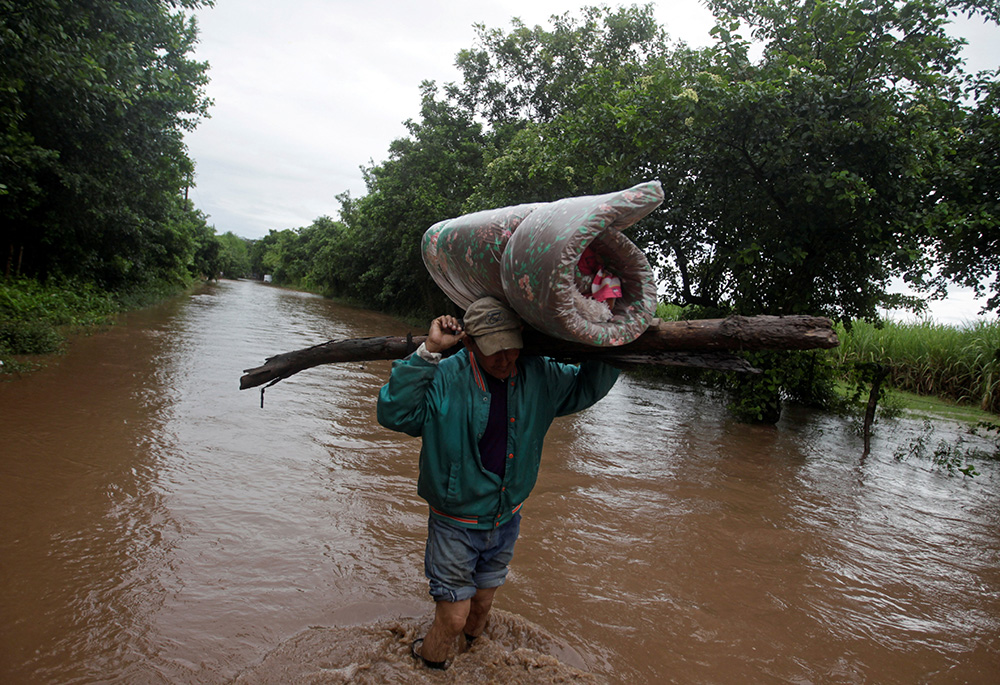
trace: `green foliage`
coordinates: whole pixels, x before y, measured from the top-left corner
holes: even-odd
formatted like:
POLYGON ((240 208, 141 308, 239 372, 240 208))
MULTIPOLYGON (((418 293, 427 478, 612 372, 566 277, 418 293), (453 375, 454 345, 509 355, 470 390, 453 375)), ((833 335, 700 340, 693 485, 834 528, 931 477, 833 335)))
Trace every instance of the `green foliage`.
POLYGON ((219 245, 217 271, 226 277, 234 279, 247 277, 251 276, 250 247, 251 241, 237 236, 231 232, 226 232, 217 238, 219 245))
POLYGON ((0 321, 0 357, 4 357, 14 354, 44 354, 57 351, 64 340, 50 323, 42 321, 28 321, 22 322, 0 321))
POLYGON ((875 317, 879 306, 918 304, 888 292, 893 278, 904 273, 915 284, 933 285, 930 269, 936 256, 952 255, 951 278, 975 281, 996 270, 997 259, 975 260, 976 250, 994 254, 996 167, 992 132, 996 122, 993 81, 980 79, 976 89, 961 71, 960 42, 945 33, 951 7, 979 11, 994 19, 995 7, 986 3, 849 1, 826 3, 785 0, 721 1, 710 4, 717 14, 716 45, 702 51, 666 45, 648 7, 616 11, 584 9, 581 18, 555 17, 551 31, 514 22, 510 32, 480 29, 479 47, 459 53, 465 83, 448 89, 453 98, 494 125, 496 145, 487 148, 486 174, 472 199, 475 208, 610 190, 656 176, 668 194, 662 209, 639 224, 635 239, 658 266, 674 302, 744 314, 826 314, 844 319, 875 317), (753 62, 739 27, 747 26, 764 46, 763 58, 753 62))
POLYGON ((59 350, 64 339, 58 328, 70 326, 85 326, 108 322, 119 309, 113 295, 90 284, 69 282, 43 284, 31 279, 0 280, 0 374, 27 370, 31 366, 14 360, 11 355, 30 355, 51 353, 59 350))
POLYGON ((660 302, 655 313, 656 317, 664 321, 678 321, 686 319, 684 308, 675 304, 660 302))
POLYGON ((476 209, 616 190, 654 175, 635 177, 621 167, 638 156, 631 137, 622 133, 612 112, 623 94, 643 81, 668 52, 666 36, 654 19, 652 6, 612 9, 591 7, 582 9, 579 19, 565 15, 552 17, 553 29, 529 28, 514 20, 510 33, 479 27, 479 48, 461 52, 457 61, 465 76, 462 86, 449 86, 448 93, 456 101, 484 118, 493 126, 484 175, 468 208, 476 209))
POLYGON ((818 408, 829 408, 834 401, 835 368, 828 356, 814 351, 796 352, 753 352, 744 355, 753 366, 761 370, 762 374, 732 374, 719 376, 721 384, 730 394, 730 409, 737 419, 752 423, 776 423, 780 417, 782 402, 787 400, 818 408))
POLYGON ((460 51, 455 61, 463 75, 463 86, 449 86, 449 95, 464 109, 482 116, 495 128, 502 129, 506 124, 520 128, 525 122, 546 122, 587 103, 592 94, 581 88, 581 76, 606 69, 628 71, 662 49, 667 37, 654 19, 652 5, 611 10, 606 8, 583 7, 579 19, 566 14, 553 16, 551 31, 539 26, 529 28, 517 19, 512 20, 512 30, 508 33, 477 24, 477 47, 460 51))
POLYGON ((939 251, 942 267, 939 278, 933 283, 940 287, 945 278, 973 289, 978 295, 989 295, 984 309, 1000 312, 1000 176, 1000 83, 996 79, 997 71, 976 77, 966 96, 977 103, 964 122, 957 122, 949 131, 950 148, 946 153, 946 163, 941 174, 941 189, 939 202, 934 206, 929 224, 939 251))
MULTIPOLYGON (((458 55, 465 83, 448 88, 451 99, 489 122, 485 174, 466 208, 472 209, 622 188, 644 179, 659 178, 667 194, 663 207, 638 225, 632 239, 645 248, 674 304, 699 307, 705 316, 809 313, 844 319, 875 319, 879 306, 919 306, 918 300, 889 293, 894 278, 903 275, 915 286, 934 288, 933 265, 943 260, 946 276, 971 283, 997 271, 996 226, 995 88, 989 74, 974 79, 962 72, 961 42, 945 32, 953 10, 972 11, 996 22, 996 3, 935 0, 910 2, 767 0, 719 0, 708 3, 716 14, 715 45, 700 51, 666 44, 649 8, 582 10, 580 18, 554 17, 550 31, 514 22, 509 32, 479 27, 479 45, 458 55), (752 61, 744 28, 764 47, 761 58, 752 61)), ((802 388, 802 362, 783 355, 767 360, 765 375, 735 384, 739 414, 768 421, 777 417, 782 397, 801 395, 820 402, 828 393, 820 387, 802 388)))
MULTIPOLYGON (((435 222, 480 209, 616 190, 653 177, 662 181, 667 200, 630 234, 655 266, 677 317, 773 314, 825 314, 841 320, 875 320, 880 306, 917 306, 918 300, 889 294, 894 279, 903 276, 916 287, 937 288, 945 277, 977 286, 1000 268, 997 235, 997 92, 993 74, 967 75, 960 59, 961 42, 945 31, 954 11, 977 13, 995 22, 999 12, 995 0, 838 0, 709 0, 717 21, 714 46, 699 50, 668 43, 651 7, 593 8, 553 17, 548 27, 529 27, 515 20, 508 31, 479 26, 476 45, 456 57, 463 81, 443 88, 424 82, 420 120, 407 122, 409 135, 392 143, 386 161, 364 168, 368 193, 359 199, 342 194, 339 223, 322 217, 307 228, 272 232, 250 248, 250 269, 282 283, 317 290, 384 310, 429 314, 448 307, 420 259, 419 238, 435 222), (755 59, 743 31, 749 31, 763 52, 755 59)), ((765 374, 729 383, 737 413, 750 421, 776 421, 783 399, 829 404, 835 369, 827 355, 808 353, 755 355, 765 374)))
POLYGON ((0 0, 0 153, 0 212, 6 223, 2 254, 18 256, 5 268, 44 279, 50 276, 82 278, 116 290, 163 278, 180 282, 204 265, 193 265, 204 223, 183 199, 183 189, 191 183, 193 168, 181 137, 205 115, 209 102, 203 95, 207 65, 189 59, 197 35, 195 21, 176 8, 194 8, 211 2, 175 0, 111 3, 82 3, 69 0, 0 0))
POLYGON ((319 217, 309 227, 298 229, 273 230, 261 240, 255 241, 249 251, 249 268, 254 273, 271 275, 275 284, 332 294, 326 278, 344 274, 343 269, 352 268, 348 260, 337 261, 337 269, 330 262, 344 256, 336 248, 341 243, 338 239, 345 229, 344 225, 327 217, 319 217))
POLYGON ((909 444, 899 447, 893 455, 899 462, 911 458, 926 459, 930 461, 934 468, 940 469, 952 476, 960 473, 965 477, 973 478, 981 474, 975 467, 973 460, 1000 460, 1000 425, 989 423, 983 423, 970 429, 969 436, 960 435, 955 439, 941 439, 932 447, 932 439, 934 428, 930 421, 925 421, 920 432, 909 444), (991 451, 977 445, 985 440, 993 443, 991 451))
POLYGON ((23 278, 0 282, 0 321, 21 323, 43 321, 53 326, 74 325, 88 325, 105 322, 119 310, 113 295, 87 283, 71 282, 43 284, 35 280, 23 278))

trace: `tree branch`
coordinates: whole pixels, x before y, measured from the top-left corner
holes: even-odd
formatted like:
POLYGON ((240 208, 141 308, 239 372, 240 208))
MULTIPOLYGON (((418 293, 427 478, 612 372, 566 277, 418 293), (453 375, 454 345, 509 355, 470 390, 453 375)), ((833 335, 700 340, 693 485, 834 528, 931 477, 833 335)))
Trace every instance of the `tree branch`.
MULTIPOLYGON (((731 353, 743 350, 799 350, 835 347, 839 344, 830 319, 805 316, 776 317, 772 316, 744 317, 733 316, 724 319, 666 322, 656 320, 644 334, 631 343, 617 347, 598 347, 555 339, 532 329, 524 329, 524 352, 575 362, 596 358, 618 367, 643 364, 672 365, 751 373, 757 371, 743 359, 731 353)), ((240 380, 240 389, 246 389, 287 378, 303 370, 324 364, 357 361, 398 359, 410 355, 426 337, 409 335, 405 337, 380 337, 332 341, 268 358, 262 366, 246 369, 240 380)))

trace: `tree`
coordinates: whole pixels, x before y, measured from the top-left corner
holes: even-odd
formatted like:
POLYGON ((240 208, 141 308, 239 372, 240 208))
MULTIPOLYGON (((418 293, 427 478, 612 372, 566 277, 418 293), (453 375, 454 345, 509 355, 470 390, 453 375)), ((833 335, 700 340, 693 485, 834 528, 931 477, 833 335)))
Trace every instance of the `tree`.
POLYGON ((250 259, 250 241, 235 235, 231 232, 227 232, 217 237, 219 245, 219 270, 223 276, 234 279, 247 277, 251 274, 250 259))
MULTIPOLYGON (((487 32, 480 38, 490 55, 466 52, 466 87, 451 89, 458 101, 476 104, 480 113, 511 129, 513 102, 521 102, 521 115, 535 113, 488 162, 486 179, 476 194, 484 203, 532 201, 543 193, 600 192, 655 177, 663 182, 667 197, 662 210, 643 222, 635 238, 661 266, 666 286, 677 302, 746 314, 817 313, 844 319, 877 317, 878 307, 910 303, 888 292, 893 277, 908 273, 916 282, 934 266, 932 245, 953 232, 944 212, 933 209, 944 177, 970 178, 974 170, 955 171, 954 137, 942 134, 965 120, 958 40, 947 35, 948 2, 825 2, 778 0, 774 2, 715 2, 717 45, 705 50, 644 48, 630 51, 626 63, 544 58, 553 54, 575 55, 585 48, 572 39, 598 43, 592 28, 602 14, 589 9, 579 27, 564 17, 556 31, 528 30, 516 23, 509 35, 487 32), (571 64, 577 78, 562 107, 552 102, 559 89, 561 64, 571 64), (764 45, 763 57, 755 64, 738 29, 744 22, 764 45), (488 64, 504 78, 488 77, 488 64)), ((607 40, 619 46, 620 21, 635 20, 640 26, 631 35, 657 35, 642 12, 633 8, 629 14, 604 12, 607 40)), ((981 171, 991 148, 976 138, 966 153, 967 165, 981 171)), ((961 211, 984 215, 951 193, 961 211)))
POLYGON ((208 101, 203 94, 207 65, 188 58, 197 37, 196 22, 181 11, 211 4, 210 0, 137 0, 115 3, 81 3, 68 0, 0 0, 0 161, 0 211, 8 222, 5 247, 23 254, 23 271, 43 278, 50 275, 81 276, 111 287, 131 285, 153 278, 183 279, 187 273, 184 262, 163 255, 195 238, 184 233, 199 222, 183 198, 183 189, 191 183, 193 168, 181 136, 207 114, 208 101))
POLYGON ((405 122, 411 136, 391 142, 387 161, 363 168, 368 194, 356 200, 346 195, 341 196, 341 219, 346 224, 345 234, 350 237, 354 277, 348 283, 338 282, 334 290, 368 305, 395 312, 439 311, 448 304, 422 263, 420 244, 424 231, 436 222, 462 214, 464 205, 483 169, 483 150, 485 142, 481 126, 462 108, 438 99, 436 86, 431 82, 422 83, 421 120, 405 122))
POLYGON ((552 17, 551 31, 538 26, 529 29, 516 19, 510 32, 477 26, 479 47, 458 53, 457 63, 465 78, 461 85, 450 84, 445 90, 454 102, 489 122, 485 173, 466 209, 478 209, 621 189, 623 181, 620 165, 622 158, 633 155, 629 142, 618 133, 613 119, 608 116, 620 92, 646 77, 648 66, 668 52, 667 37, 655 21, 652 5, 614 9, 591 7, 583 8, 579 19, 566 14, 552 17))
POLYGON ((984 309, 1000 312, 1000 84, 995 80, 996 71, 976 77, 968 95, 977 104, 965 119, 942 131, 949 143, 945 148, 935 203, 928 221, 941 268, 937 279, 928 280, 926 286, 941 288, 948 280, 973 289, 977 296, 988 296, 984 309))

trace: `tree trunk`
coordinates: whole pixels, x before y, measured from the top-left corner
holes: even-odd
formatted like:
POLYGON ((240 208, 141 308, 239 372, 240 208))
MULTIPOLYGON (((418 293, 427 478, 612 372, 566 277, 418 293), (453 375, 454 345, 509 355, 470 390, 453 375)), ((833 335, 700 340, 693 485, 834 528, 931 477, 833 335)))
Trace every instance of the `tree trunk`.
POLYGON ((862 465, 870 453, 871 435, 871 431, 874 420, 882 384, 891 371, 890 366, 879 364, 875 364, 873 373, 872 386, 870 392, 863 424, 863 452, 861 458, 862 465))
MULTIPOLYGON (((643 364, 677 365, 740 372, 757 372, 747 361, 731 353, 742 350, 798 350, 836 347, 839 343, 828 318, 801 316, 778 317, 774 316, 742 317, 733 316, 725 319, 667 322, 656 320, 645 333, 632 343, 616 347, 598 347, 554 339, 530 328, 524 330, 524 352, 552 357, 564 361, 580 361, 598 359, 617 366, 643 364)), ((256 387, 269 382, 273 384, 298 372, 322 364, 355 361, 400 359, 413 352, 427 337, 409 335, 405 337, 380 337, 334 341, 268 358, 262 366, 245 370, 240 382, 240 389, 256 387)))

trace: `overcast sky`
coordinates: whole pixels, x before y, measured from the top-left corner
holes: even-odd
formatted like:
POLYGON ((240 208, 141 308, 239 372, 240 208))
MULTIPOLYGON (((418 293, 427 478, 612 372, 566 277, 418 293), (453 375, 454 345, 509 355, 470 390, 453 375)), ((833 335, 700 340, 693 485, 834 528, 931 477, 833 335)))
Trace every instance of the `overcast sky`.
MULTIPOLYGON (((321 215, 337 216, 336 195, 348 190, 355 198, 366 193, 359 166, 384 160, 390 141, 405 135, 404 120, 419 117, 419 84, 426 79, 443 83, 460 80, 453 63, 457 51, 475 45, 474 23, 507 29, 513 16, 530 26, 548 23, 548 18, 595 2, 549 0, 217 0, 214 8, 199 10, 200 42, 195 58, 210 62, 208 94, 214 101, 210 117, 185 138, 196 165, 196 186, 190 196, 217 230, 257 239, 272 229, 304 227, 321 215)), ((657 4, 657 18, 672 38, 697 46, 709 45, 712 16, 697 0, 668 0, 657 4)), ((969 65, 977 69, 1000 67, 1000 33, 996 27, 975 22, 960 32, 970 40, 969 65)))

